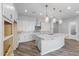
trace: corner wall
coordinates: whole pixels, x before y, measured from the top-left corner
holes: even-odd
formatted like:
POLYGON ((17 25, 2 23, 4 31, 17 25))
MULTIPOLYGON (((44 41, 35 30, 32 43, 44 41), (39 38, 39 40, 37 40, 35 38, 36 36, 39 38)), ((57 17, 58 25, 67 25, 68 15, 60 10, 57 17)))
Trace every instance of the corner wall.
POLYGON ((3 24, 2 13, 2 4, 0 2, 0 56, 4 55, 3 54, 3 24))
POLYGON ((72 22, 76 22, 76 23, 78 27, 77 31, 78 30, 77 34, 78 33, 77 37, 79 42, 79 16, 76 16, 68 19, 64 19, 63 22, 59 27, 59 31, 60 33, 64 33, 69 35, 69 23, 72 22))

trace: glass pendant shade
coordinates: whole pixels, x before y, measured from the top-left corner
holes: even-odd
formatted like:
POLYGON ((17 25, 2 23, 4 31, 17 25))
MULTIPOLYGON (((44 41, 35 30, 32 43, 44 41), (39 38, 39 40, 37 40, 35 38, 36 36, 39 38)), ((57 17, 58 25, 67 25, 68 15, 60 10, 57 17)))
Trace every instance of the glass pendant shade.
POLYGON ((46 13, 45 22, 49 22, 49 18, 47 13, 47 9, 48 5, 45 5, 46 9, 46 13))
POLYGON ((45 20, 47 22, 49 22, 49 19, 46 15, 45 20))
POLYGON ((56 21, 56 18, 53 18, 53 23, 56 23, 57 19, 56 21))
POLYGON ((59 20, 59 24, 62 24, 62 20, 59 20))

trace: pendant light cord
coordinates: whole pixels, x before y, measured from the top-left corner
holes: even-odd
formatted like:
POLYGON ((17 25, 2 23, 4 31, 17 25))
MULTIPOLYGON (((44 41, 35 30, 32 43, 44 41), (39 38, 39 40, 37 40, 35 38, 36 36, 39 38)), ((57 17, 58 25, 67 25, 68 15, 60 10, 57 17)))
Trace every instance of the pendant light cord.
POLYGON ((46 16, 48 16, 47 13, 47 9, 48 5, 45 5, 46 9, 46 16))

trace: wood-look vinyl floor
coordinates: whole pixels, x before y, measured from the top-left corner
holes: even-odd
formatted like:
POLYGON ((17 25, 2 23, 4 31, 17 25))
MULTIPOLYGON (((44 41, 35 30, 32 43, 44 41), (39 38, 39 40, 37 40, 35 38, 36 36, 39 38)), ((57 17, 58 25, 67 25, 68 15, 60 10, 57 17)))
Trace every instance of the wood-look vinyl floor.
POLYGON ((43 56, 79 56, 79 42, 75 40, 69 39, 65 39, 65 46, 60 49, 53 52, 48 53, 43 56))
MULTIPOLYGON (((48 53, 43 56, 79 56, 79 42, 71 39, 65 39, 65 46, 60 49, 53 52, 48 53)), ((40 52, 35 43, 35 41, 32 41, 28 42, 20 43, 18 47, 14 52, 14 55, 17 56, 41 56, 40 53, 40 52)))
POLYGON ((30 41, 28 42, 24 42, 19 44, 18 48, 14 51, 14 56, 40 56, 40 52, 35 43, 35 41, 30 41))

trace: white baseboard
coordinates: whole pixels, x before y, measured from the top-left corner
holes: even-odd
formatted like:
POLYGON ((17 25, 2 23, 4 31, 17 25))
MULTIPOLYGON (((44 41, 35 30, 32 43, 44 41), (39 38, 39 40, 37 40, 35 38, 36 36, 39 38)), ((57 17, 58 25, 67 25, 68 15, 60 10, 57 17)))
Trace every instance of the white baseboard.
POLYGON ((58 50, 64 46, 64 45, 54 50, 46 51, 48 52, 41 53, 41 55, 44 55, 50 52, 52 52, 58 50))

